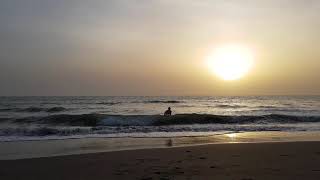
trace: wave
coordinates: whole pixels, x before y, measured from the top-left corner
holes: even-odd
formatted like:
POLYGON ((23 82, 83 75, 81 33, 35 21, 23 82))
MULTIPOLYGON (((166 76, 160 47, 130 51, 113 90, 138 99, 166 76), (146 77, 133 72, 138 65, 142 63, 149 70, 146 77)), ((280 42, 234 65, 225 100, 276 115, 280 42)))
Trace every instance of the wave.
POLYGON ((255 123, 259 124, 264 123, 262 124, 271 123, 293 123, 316 122, 320 122, 320 116, 293 116, 277 114, 264 115, 260 116, 229 116, 211 115, 203 114, 205 115, 197 114, 183 114, 181 115, 177 115, 174 117, 169 117, 169 119, 164 119, 164 118, 155 122, 154 121, 154 125, 159 125, 192 124, 236 124, 255 123))
POLYGON ((14 108, 2 108, 1 107, 0 112, 9 112, 14 110, 14 108))
POLYGON ((14 120, 15 123, 27 123, 46 124, 57 125, 80 126, 155 126, 178 125, 203 124, 240 124, 255 123, 259 124, 278 123, 295 123, 316 122, 320 122, 320 116, 294 116, 275 114, 266 115, 258 116, 225 116, 221 115, 199 114, 179 114, 168 117, 166 117, 159 115, 116 115, 94 114, 70 115, 63 115, 53 115, 42 117, 31 117, 15 119, 14 120))
POLYGON ((34 107, 30 107, 28 108, 22 109, 19 111, 26 112, 46 112, 53 113, 57 112, 66 111, 67 109, 63 107, 56 107, 46 108, 34 107))
POLYGON ((156 137, 177 135, 180 136, 189 136, 195 133, 198 133, 198 135, 203 135, 207 133, 227 132, 264 131, 286 131, 297 130, 301 131, 310 130, 319 130, 319 128, 311 129, 307 129, 302 127, 288 126, 271 126, 261 125, 257 126, 243 125, 235 125, 231 124, 227 126, 225 125, 215 125, 211 126, 206 125, 202 126, 198 125, 199 126, 134 126, 136 127, 128 126, 116 127, 110 126, 88 127, 64 127, 60 126, 42 127, 36 127, 0 128, 0 143, 1 139, 5 139, 13 136, 18 137, 37 136, 35 137, 52 136, 76 136, 80 135, 90 137, 90 135, 101 135, 104 137, 119 137, 123 136, 126 137, 134 135, 148 137, 156 137))
POLYGON ((272 105, 260 105, 262 106, 257 106, 257 108, 270 109, 280 108, 280 107, 272 105))
POLYGON ((110 106, 114 105, 121 104, 121 102, 99 102, 95 104, 106 105, 110 105, 110 106))
POLYGON ((57 112, 66 111, 67 109, 63 107, 51 107, 53 108, 48 108, 44 111, 49 112, 57 112))
POLYGON ((49 127, 36 127, 34 128, 23 127, 19 128, 8 128, 0 129, 0 136, 48 136, 52 135, 65 136, 75 135, 86 134, 90 134, 91 130, 87 128, 69 128, 49 127))
POLYGON ((149 101, 143 101, 143 103, 167 103, 171 104, 178 103, 183 103, 183 101, 171 100, 151 100, 149 101))
POLYGON ((249 106, 235 105, 221 104, 219 105, 217 105, 213 107, 224 108, 245 108, 249 106))
POLYGON ((7 141, 11 139, 30 139, 27 137, 44 138, 59 138, 66 139, 64 138, 83 137, 152 137, 170 137, 201 136, 214 133, 229 132, 246 132, 279 131, 315 131, 320 132, 320 127, 312 123, 308 125, 294 124, 211 124, 191 125, 169 126, 107 126, 85 127, 61 126, 29 126, 0 128, 0 143, 2 140, 7 141))
POLYGON ((66 111, 67 109, 63 107, 58 106, 56 107, 47 108, 35 107, 31 106, 33 107, 23 108, 8 108, 0 109, 0 112, 45 112, 52 113, 66 111))
MULTIPOLYGON (((154 104, 163 103, 172 104, 183 103, 183 101, 171 100, 148 100, 144 101, 129 101, 125 103, 145 103, 149 104, 147 103, 154 104)), ((95 104, 107 105, 111 105, 110 106, 124 103, 122 102, 99 102, 95 104)))

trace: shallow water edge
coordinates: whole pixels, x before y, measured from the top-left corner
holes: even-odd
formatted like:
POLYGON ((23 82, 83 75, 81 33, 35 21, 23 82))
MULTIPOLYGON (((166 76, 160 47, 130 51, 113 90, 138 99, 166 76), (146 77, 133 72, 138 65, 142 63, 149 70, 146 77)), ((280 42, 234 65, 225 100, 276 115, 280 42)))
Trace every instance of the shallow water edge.
POLYGON ((141 149, 164 148, 170 148, 187 146, 191 146, 211 144, 238 143, 256 143, 279 142, 317 141, 320 141, 320 132, 312 131, 314 132, 272 132, 248 132, 230 133, 226 132, 208 136, 181 137, 151 138, 147 138, 143 137, 139 138, 135 137, 115 138, 97 138, 63 139, 31 141, 1 142, 0 145, 0 160, 8 160, 32 158, 47 157, 68 155, 77 154, 82 154, 104 152, 130 150, 141 149))

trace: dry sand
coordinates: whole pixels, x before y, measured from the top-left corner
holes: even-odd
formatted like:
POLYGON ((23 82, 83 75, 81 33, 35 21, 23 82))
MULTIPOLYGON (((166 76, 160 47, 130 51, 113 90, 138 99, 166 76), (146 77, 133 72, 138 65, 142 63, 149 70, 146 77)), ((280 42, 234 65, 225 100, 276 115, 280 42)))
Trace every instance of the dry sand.
POLYGON ((250 143, 218 144, 197 146, 155 149, 133 150, 88 154, 29 159, 15 160, 6 160, 0 161, 0 180, 15 179, 33 180, 42 179, 68 180, 77 179, 86 179, 91 180, 102 179, 106 180, 113 179, 128 179, 149 180, 160 179, 164 180, 169 179, 194 179, 198 180, 211 179, 249 180, 264 179, 268 180, 283 179, 292 179, 320 180, 320 142, 279 142, 277 143, 250 143))

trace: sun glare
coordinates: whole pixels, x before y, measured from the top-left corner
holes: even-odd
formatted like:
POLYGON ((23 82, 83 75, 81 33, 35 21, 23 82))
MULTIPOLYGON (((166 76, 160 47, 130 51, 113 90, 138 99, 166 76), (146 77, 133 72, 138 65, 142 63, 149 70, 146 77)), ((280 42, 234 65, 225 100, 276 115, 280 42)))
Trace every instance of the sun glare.
POLYGON ((248 73, 253 64, 253 55, 252 51, 248 48, 243 46, 235 45, 227 45, 216 48, 207 58, 207 63, 210 70, 216 74, 216 75, 225 80, 235 80, 241 78, 248 73))

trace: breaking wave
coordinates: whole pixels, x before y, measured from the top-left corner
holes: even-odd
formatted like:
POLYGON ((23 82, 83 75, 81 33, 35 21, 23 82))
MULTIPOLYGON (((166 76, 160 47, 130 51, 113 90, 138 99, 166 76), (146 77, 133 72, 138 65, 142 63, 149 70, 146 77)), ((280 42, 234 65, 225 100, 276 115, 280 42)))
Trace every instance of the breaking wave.
POLYGON ((297 123, 316 122, 320 122, 320 116, 292 116, 288 115, 274 114, 258 116, 224 116, 220 115, 200 114, 179 114, 168 117, 166 117, 159 115, 116 115, 94 114, 83 114, 81 115, 53 115, 42 117, 28 117, 26 118, 14 119, 14 123, 25 123, 46 124, 57 125, 80 126, 156 126, 179 125, 202 124, 240 124, 255 123, 259 124, 278 123, 297 123))
POLYGON ((204 114, 178 114, 170 117, 166 117, 159 115, 116 115, 94 114, 70 115, 53 115, 42 117, 32 117, 13 119, 0 119, 4 124, 11 124, 8 126, 2 126, 0 129, 0 139, 7 140, 13 137, 20 137, 20 139, 24 137, 69 137, 78 136, 88 137, 92 135, 97 135, 107 137, 128 136, 131 134, 143 134, 148 136, 148 133, 163 133, 168 134, 176 133, 195 132, 200 133, 222 131, 241 132, 264 131, 319 131, 320 116, 292 116, 276 114, 272 114, 260 116, 227 116, 204 114))
POLYGON ((130 134, 139 134, 143 133, 148 137, 147 133, 164 133, 170 135, 169 133, 176 133, 180 132, 187 136, 191 132, 196 132, 201 133, 207 132, 228 131, 232 132, 255 131, 280 131, 301 130, 305 130, 298 127, 290 126, 266 126, 262 125, 258 126, 242 125, 230 125, 226 126, 219 124, 221 125, 205 126, 196 126, 194 127, 189 125, 181 126, 124 126, 120 127, 110 126, 86 127, 61 127, 57 126, 49 127, 28 127, 10 128, 6 128, 0 129, 0 143, 2 139, 7 139, 3 137, 18 136, 24 137, 27 136, 41 136, 39 137, 48 136, 68 136, 81 135, 85 136, 96 135, 102 135, 106 137, 111 136, 115 137, 120 136, 130 136, 130 134), (182 133, 187 132, 189 133, 182 133))

